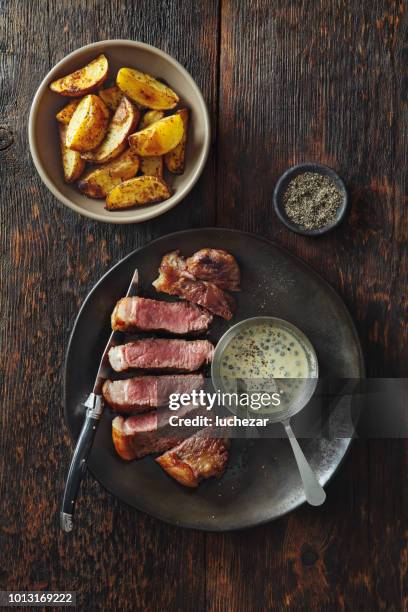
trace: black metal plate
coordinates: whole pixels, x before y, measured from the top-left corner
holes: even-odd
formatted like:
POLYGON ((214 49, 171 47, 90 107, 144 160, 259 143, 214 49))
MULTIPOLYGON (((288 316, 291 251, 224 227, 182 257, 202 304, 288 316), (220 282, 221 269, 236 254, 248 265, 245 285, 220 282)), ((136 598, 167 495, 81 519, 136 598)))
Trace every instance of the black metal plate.
MULTIPOLYGON (((156 277, 161 258, 168 251, 179 249, 187 256, 204 247, 225 248, 238 259, 242 273, 242 293, 236 294, 238 305, 237 314, 230 324, 219 319, 211 328, 210 338, 217 340, 231 324, 250 316, 269 315, 285 319, 295 324, 310 338, 317 352, 321 377, 358 378, 364 375, 364 364, 360 344, 352 321, 342 301, 330 286, 305 263, 267 240, 247 233, 224 229, 194 229, 165 236, 130 254, 110 270, 95 286, 86 299, 77 318, 68 347, 65 371, 65 418, 74 440, 79 434, 84 414, 82 403, 91 390, 100 356, 110 332, 110 314, 116 302, 125 292, 135 266, 139 268, 142 295, 155 295, 150 283, 156 277)), ((115 453, 111 439, 111 412, 106 410, 97 432, 89 463, 89 470, 112 494, 132 506, 171 523, 192 528, 221 531, 253 526, 273 519, 295 508, 305 501, 299 475, 287 439, 233 440, 227 472, 219 481, 212 479, 201 484, 197 490, 188 490, 170 479, 150 457, 129 463, 123 462, 115 453)), ((347 436, 336 439, 311 439, 302 441, 303 449, 323 485, 329 480, 344 456, 351 441, 347 436)), ((344 397, 327 408, 327 420, 335 431, 348 430, 348 398, 344 397)))

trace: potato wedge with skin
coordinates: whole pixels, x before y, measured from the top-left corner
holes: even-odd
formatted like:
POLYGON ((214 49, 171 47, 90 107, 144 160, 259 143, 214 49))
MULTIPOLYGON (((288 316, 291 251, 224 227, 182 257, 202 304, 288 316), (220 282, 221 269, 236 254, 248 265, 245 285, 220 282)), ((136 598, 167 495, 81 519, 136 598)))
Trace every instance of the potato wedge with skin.
POLYGON ((145 113, 140 121, 138 130, 141 130, 145 128, 164 117, 164 113, 165 112, 152 110, 145 113))
POLYGON ((112 189, 124 181, 132 178, 136 175, 139 169, 139 158, 128 149, 112 161, 104 165, 91 170, 85 174, 78 184, 78 188, 83 194, 93 198, 105 198, 112 189))
POLYGON ((178 145, 182 139, 184 131, 183 122, 180 115, 175 114, 164 118, 156 122, 144 129, 129 136, 128 140, 131 148, 136 154, 143 156, 158 156, 163 155, 178 145))
POLYGON ((115 112, 121 101, 124 95, 122 91, 116 86, 112 86, 112 87, 104 89, 99 90, 98 94, 103 101, 109 109, 113 112, 115 112))
POLYGON ((71 149, 81 152, 85 152, 96 148, 104 138, 107 130, 109 119, 109 111, 101 99, 95 95, 91 94, 84 97, 78 105, 68 125, 66 140, 66 146, 71 149))
POLYGON ((74 100, 70 102, 57 113, 56 116, 57 121, 63 124, 68 125, 80 101, 79 98, 78 100, 74 100))
POLYGON ((151 157, 140 157, 140 169, 143 175, 150 176, 154 176, 161 179, 163 178, 163 156, 155 156, 151 157))
POLYGON ((106 79, 108 75, 108 60, 102 53, 100 56, 82 68, 70 74, 55 81, 50 84, 50 89, 55 92, 68 97, 78 97, 86 95, 101 85, 106 79))
POLYGON ((128 97, 144 107, 156 110, 167 110, 172 109, 179 103, 179 98, 175 92, 165 85, 151 76, 134 69, 123 67, 118 71, 116 83, 118 86, 128 97))
POLYGON ((183 137, 178 145, 164 156, 164 160, 167 170, 174 174, 181 174, 184 172, 185 154, 189 120, 189 110, 184 108, 175 113, 181 116, 183 122, 184 130, 183 137))
MULTIPOLYGON (((142 157, 140 161, 140 168, 143 175, 151 176, 155 176, 161 179, 163 178, 163 156, 154 156, 150 157, 142 157)), ((146 112, 139 123, 139 129, 143 129, 156 122, 164 117, 164 112, 152 110, 146 112)))
POLYGON ((85 167, 85 163, 78 152, 71 150, 66 147, 66 138, 67 126, 64 124, 59 124, 59 129, 60 145, 64 178, 65 182, 71 183, 77 180, 81 175, 85 167))
POLYGON ((136 206, 140 206, 165 200, 171 196, 171 192, 165 182, 153 176, 141 176, 123 182, 110 191, 106 199, 106 210, 117 210, 130 208, 136 206))
POLYGON ((127 137, 133 131, 139 120, 140 112, 124 95, 110 123, 105 137, 101 144, 95 149, 82 155, 84 159, 93 163, 105 163, 113 159, 123 152, 127 146, 127 137))

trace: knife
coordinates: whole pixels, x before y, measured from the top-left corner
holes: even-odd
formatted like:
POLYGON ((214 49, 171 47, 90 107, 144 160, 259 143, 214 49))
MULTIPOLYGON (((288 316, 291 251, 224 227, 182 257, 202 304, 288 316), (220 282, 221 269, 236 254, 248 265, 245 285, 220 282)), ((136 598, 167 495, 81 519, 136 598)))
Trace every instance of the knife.
MULTIPOLYGON (((91 450, 97 427, 103 413, 104 407, 102 388, 104 382, 110 374, 110 367, 108 357, 108 353, 111 347, 120 343, 118 332, 112 331, 101 358, 92 393, 88 397, 84 404, 86 408, 86 414, 69 469, 64 492, 60 517, 61 529, 66 532, 73 531, 73 521, 75 505, 80 485, 87 467, 87 460, 91 450)), ((139 282, 138 270, 136 268, 125 297, 136 295, 139 282)))

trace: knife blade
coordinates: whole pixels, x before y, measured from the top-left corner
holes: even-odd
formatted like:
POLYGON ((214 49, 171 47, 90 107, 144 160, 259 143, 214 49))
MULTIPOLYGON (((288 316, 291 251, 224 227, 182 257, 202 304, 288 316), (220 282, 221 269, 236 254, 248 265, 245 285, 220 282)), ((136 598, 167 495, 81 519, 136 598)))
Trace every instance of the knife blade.
MULTIPOLYGON (((103 383, 108 377, 110 373, 110 368, 108 356, 110 348, 120 343, 120 332, 113 330, 108 340, 102 355, 100 362, 93 389, 93 393, 96 395, 100 395, 102 390, 103 383)), ((135 269, 131 282, 127 291, 124 297, 130 297, 137 294, 139 282, 139 277, 138 270, 135 269)))
MULTIPOLYGON (((102 393, 103 384, 110 372, 109 360, 108 355, 110 348, 121 342, 120 332, 112 331, 102 354, 92 391, 84 403, 86 414, 71 462, 65 486, 60 517, 61 529, 66 532, 72 531, 75 505, 80 485, 86 470, 88 456, 91 450, 98 423, 102 416, 104 408, 102 393)), ((135 269, 125 297, 130 297, 137 294, 139 279, 138 269, 135 269)))

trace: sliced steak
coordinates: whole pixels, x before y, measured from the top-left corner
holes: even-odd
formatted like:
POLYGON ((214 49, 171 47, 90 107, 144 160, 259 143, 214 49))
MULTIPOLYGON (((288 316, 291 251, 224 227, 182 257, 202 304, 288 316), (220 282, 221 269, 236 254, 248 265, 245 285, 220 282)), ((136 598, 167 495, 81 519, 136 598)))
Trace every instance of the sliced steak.
POLYGON ((115 410, 122 413, 143 412, 158 407, 167 405, 169 401, 169 396, 173 393, 190 393, 194 390, 199 390, 203 388, 204 382, 204 377, 200 374, 185 374, 187 375, 163 376, 144 376, 123 380, 113 381, 109 380, 105 381, 103 388, 103 395, 106 402, 115 410))
POLYGON ((112 438, 114 445, 116 451, 123 460, 131 460, 140 458, 152 453, 165 451, 179 443, 180 439, 170 432, 167 437, 164 432, 158 432, 158 420, 157 411, 153 411, 148 413, 129 417, 126 419, 121 416, 115 417, 112 422, 112 438))
MULTIPOLYGON (((204 307, 213 313, 229 321, 233 317, 236 307, 234 299, 221 289, 212 283, 198 280, 193 281, 187 278, 181 277, 171 288, 170 293, 177 296, 204 307)), ((156 285, 156 289, 161 290, 160 285, 156 285)))
MULTIPOLYGON (((115 449, 121 458, 125 460, 131 460, 141 458, 149 454, 165 451, 179 444, 182 438, 182 428, 170 426, 168 422, 169 417, 174 413, 165 408, 138 415, 131 416, 127 418, 120 416, 115 417, 112 422, 112 437, 115 449)), ((183 416, 189 413, 198 411, 199 407, 190 405, 180 408, 177 412, 177 416, 183 416)))
POLYGON ((209 430, 205 429, 188 438, 181 443, 157 458, 156 460, 167 473, 181 484, 188 487, 197 487, 201 480, 209 478, 213 476, 220 477, 225 470, 228 459, 228 450, 230 443, 228 439, 224 438, 212 438, 209 430))
POLYGON ((122 372, 131 369, 158 370, 184 372, 192 372, 197 370, 205 364, 211 362, 214 350, 213 345, 207 340, 155 339, 143 339, 113 347, 109 350, 109 360, 112 368, 117 372, 122 372))
POLYGON ((211 282, 196 279, 187 269, 186 260, 179 254, 178 250, 165 255, 162 260, 159 270, 159 277, 152 283, 157 291, 172 295, 175 295, 205 308, 211 312, 228 320, 232 318, 236 306, 234 299, 215 284, 211 282))
POLYGON ((175 334, 204 333, 209 327, 213 319, 211 314, 198 306, 185 302, 168 302, 138 297, 127 297, 118 301, 112 314, 111 321, 113 330, 126 331, 163 331, 175 334))
POLYGON ((232 291, 240 291, 240 270, 236 259, 229 253, 221 249, 205 248, 198 251, 186 260, 186 270, 190 273, 197 279, 212 282, 220 288, 232 291))

